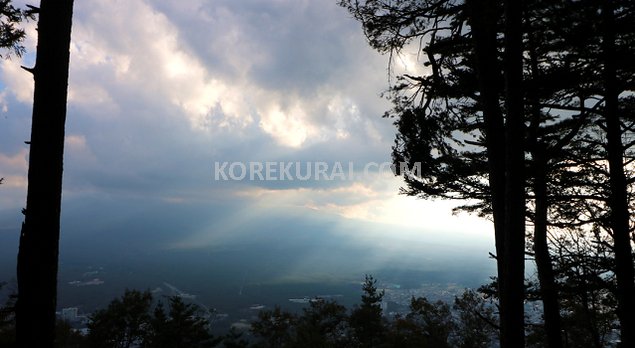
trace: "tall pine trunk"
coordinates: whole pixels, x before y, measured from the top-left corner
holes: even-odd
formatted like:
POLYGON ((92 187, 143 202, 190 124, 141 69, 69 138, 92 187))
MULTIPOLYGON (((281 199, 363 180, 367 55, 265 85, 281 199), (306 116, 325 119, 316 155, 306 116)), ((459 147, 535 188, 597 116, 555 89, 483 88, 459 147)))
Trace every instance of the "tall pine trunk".
POLYGON ((19 347, 52 347, 54 342, 59 240, 62 186, 63 156, 68 80, 70 43, 73 0, 41 0, 38 23, 38 40, 36 64, 32 71, 35 82, 29 161, 27 199, 25 217, 20 237, 17 272, 18 284, 18 300, 16 306, 16 331, 19 347))
POLYGON ((560 308, 558 300, 558 294, 554 278, 554 272, 548 244, 548 230, 547 226, 548 218, 548 209, 549 205, 546 181, 547 177, 547 160, 545 152, 544 144, 537 144, 536 149, 532 152, 534 180, 533 187, 535 198, 534 235, 534 246, 535 260, 543 305, 543 315, 548 348, 561 348, 563 345, 562 340, 561 327, 560 308))
MULTIPOLYGON (((499 16, 496 1, 467 1, 475 55, 480 95, 479 102, 483 110, 483 131, 486 143, 489 168, 488 172, 495 234, 498 276, 498 290, 500 305, 500 326, 501 348, 521 348, 524 344, 524 201, 523 157, 518 162, 518 151, 522 156, 522 116, 522 91, 516 91, 520 96, 520 113, 514 115, 520 119, 520 128, 516 120, 506 124, 499 103, 502 90, 501 68, 498 64, 497 33, 497 20, 499 16), (511 139, 520 130, 520 135, 515 139, 511 139), (513 169, 509 166, 508 160, 512 160, 513 169), (521 191, 517 197, 510 196, 521 191), (523 206, 517 207, 520 202, 523 206)), ((511 85, 505 84, 505 90, 509 87, 518 88, 513 79, 511 85)), ((511 111, 516 112, 518 108, 516 103, 511 111)), ((506 63, 505 70, 510 68, 506 63)))
POLYGON ((631 245, 626 177, 624 172, 623 151, 620 122, 618 113, 619 97, 617 75, 615 42, 616 38, 614 19, 614 8, 611 0, 607 0, 602 3, 602 31, 603 75, 605 104, 604 115, 606 122, 607 156, 608 154, 610 193, 609 199, 611 226, 614 241, 615 263, 615 272, 617 283, 618 316, 621 326, 621 347, 635 347, 635 298, 633 259, 631 245))
POLYGON ((505 259, 504 270, 508 284, 505 292, 507 311, 507 318, 501 318, 501 325, 506 333, 501 338, 501 346, 519 348, 524 346, 524 269, 525 247, 525 177, 524 158, 525 118, 523 84, 522 27, 522 0, 505 0, 504 5, 505 33, 503 63, 504 67, 506 120, 505 125, 505 159, 506 168, 505 213, 505 259))
MULTIPOLYGON (((550 147, 539 139, 539 129, 543 121, 540 104, 540 100, 535 83, 533 87, 528 93, 528 103, 531 109, 531 122, 528 132, 527 144, 531 151, 534 200, 535 204, 534 215, 533 248, 540 289, 540 295, 542 299, 544 324, 547 348, 563 348, 562 329, 562 322, 560 312, 559 296, 555 280, 555 274, 549 249, 548 236, 548 214, 550 203, 547 183, 548 177, 550 156, 557 156, 561 149, 568 141, 550 147)), ((536 50, 536 42, 541 37, 529 35, 528 48, 532 78, 537 81, 541 79, 538 58, 536 50)), ((570 139, 578 132, 579 128, 574 128, 566 138, 570 139)))

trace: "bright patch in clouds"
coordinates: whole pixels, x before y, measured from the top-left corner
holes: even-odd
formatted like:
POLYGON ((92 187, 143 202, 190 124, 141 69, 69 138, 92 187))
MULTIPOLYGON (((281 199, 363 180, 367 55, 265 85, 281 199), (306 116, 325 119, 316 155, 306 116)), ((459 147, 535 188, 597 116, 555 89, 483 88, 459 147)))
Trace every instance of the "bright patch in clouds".
POLYGON ((269 110, 265 111, 263 116, 260 122, 260 126, 265 132, 269 134, 281 144, 292 147, 299 147, 311 136, 316 136, 316 130, 305 122, 306 114, 299 104, 291 107, 286 110, 281 110, 279 105, 273 104, 269 110))
MULTIPOLYGON (((7 87, 3 92, 4 96, 8 92, 15 96, 19 102, 26 103, 31 103, 33 99, 33 79, 32 75, 21 68, 19 64, 14 60, 4 60, 0 61, 0 65, 2 68, 2 75, 3 84, 7 87)), ((10 111, 6 103, 3 106, 4 112, 10 111)))
POLYGON ((426 201, 401 195, 396 195, 401 184, 400 178, 391 177, 387 175, 376 175, 370 181, 345 183, 340 187, 317 189, 298 188, 292 189, 276 189, 251 188, 236 192, 238 196, 251 198, 258 209, 267 209, 272 207, 283 208, 303 208, 324 214, 341 216, 346 219, 377 223, 402 227, 408 231, 417 230, 422 233, 426 231, 441 233, 466 233, 473 238, 485 237, 492 229, 490 222, 480 218, 466 214, 452 215, 452 209, 460 202, 444 201, 426 201), (466 225, 470 226, 469 230, 465 229, 466 225))

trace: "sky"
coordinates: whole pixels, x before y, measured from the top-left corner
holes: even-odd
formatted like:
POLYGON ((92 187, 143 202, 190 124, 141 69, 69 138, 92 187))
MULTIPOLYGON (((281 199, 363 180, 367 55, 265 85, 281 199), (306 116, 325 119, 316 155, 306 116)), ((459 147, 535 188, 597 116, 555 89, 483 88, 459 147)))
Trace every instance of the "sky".
MULTIPOLYGON (((415 253, 425 243, 463 244, 483 252, 494 249, 491 223, 467 214, 452 215, 453 202, 426 201, 397 194, 402 180, 377 167, 365 174, 361 169, 368 163, 389 163, 395 130, 391 120, 380 117, 391 105, 381 94, 389 87, 388 57, 370 49, 359 24, 333 0, 144 0, 76 0, 73 24, 65 152, 62 227, 62 241, 94 241, 96 248, 116 239, 121 246, 132 240, 151 240, 157 248, 193 249, 242 240, 259 240, 271 229, 304 230, 330 237, 343 234, 362 245, 379 246, 390 240, 392 254, 415 253), (215 178, 215 166, 226 162, 238 169, 257 163, 272 162, 278 179, 281 164, 325 163, 330 174, 336 163, 343 164, 346 175, 352 162, 354 176, 318 180, 260 180, 215 178)), ((18 213, 25 204, 29 138, 33 85, 32 77, 19 66, 33 66, 36 41, 35 22, 26 23, 26 56, 0 61, 0 176, 6 178, 0 188, 0 233, 16 235, 23 217, 18 213)), ((414 51, 395 58, 392 72, 420 73, 414 51)))

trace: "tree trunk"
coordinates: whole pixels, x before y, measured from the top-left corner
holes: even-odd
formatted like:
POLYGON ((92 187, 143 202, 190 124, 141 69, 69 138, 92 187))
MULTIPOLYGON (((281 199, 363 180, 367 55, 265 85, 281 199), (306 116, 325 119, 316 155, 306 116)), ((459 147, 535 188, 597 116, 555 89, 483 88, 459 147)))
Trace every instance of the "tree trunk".
POLYGON ((534 169, 534 185, 533 189, 535 197, 534 238, 534 246, 535 258, 543 306, 543 313, 545 329, 547 340, 547 347, 552 348, 560 348, 564 345, 562 343, 560 309, 558 299, 558 294, 555 283, 553 267, 549 251, 547 235, 548 209, 549 204, 548 199, 546 183, 547 170, 546 165, 546 157, 544 145, 538 143, 535 150, 532 153, 534 169))
POLYGON ((523 84, 522 29, 522 1, 514 0, 508 0, 504 2, 505 8, 505 49, 503 57, 505 84, 505 226, 504 232, 505 238, 505 256, 504 271, 507 282, 506 292, 500 296, 506 296, 507 318, 501 318, 501 325, 507 333, 501 337, 501 347, 524 347, 525 341, 525 326, 524 322, 525 304, 525 164, 524 142, 525 134, 525 119, 523 84))
MULTIPOLYGON (((559 156, 561 148, 565 144, 559 144, 550 148, 539 139, 539 130, 543 121, 538 92, 534 82, 534 86, 528 93, 529 102, 531 109, 531 122, 528 133, 527 146, 531 149, 532 159, 533 188, 535 205, 534 214, 533 248, 543 306, 543 314, 547 348, 563 348, 562 323, 560 312, 559 295, 556 287, 554 270, 548 244, 548 212, 550 204, 547 185, 548 165, 551 156, 559 156)), ((532 78, 538 82, 541 76, 536 49, 537 43, 541 38, 535 33, 529 36, 528 48, 532 78)), ((572 137, 577 131, 573 132, 566 137, 572 137)))
POLYGON ((609 201, 611 224, 614 242, 615 262, 615 272, 617 283, 618 316, 621 326, 621 347, 635 347, 635 295, 633 261, 630 235, 629 214, 626 177, 624 171, 623 155, 624 155, 618 111, 619 96, 617 76, 615 45, 614 11, 612 1, 607 0, 602 3, 602 30, 603 75, 605 104, 604 115, 606 122, 607 151, 609 167, 610 196, 609 201))
POLYGON ((504 4, 505 32, 504 53, 505 101, 506 112, 505 133, 506 180, 505 201, 505 270, 507 281, 507 292, 502 295, 507 297, 508 315, 506 319, 501 318, 501 325, 506 327, 506 335, 501 337, 501 346, 518 348, 524 346, 524 268, 525 244, 525 210, 524 141, 525 133, 524 118, 525 114, 524 105, 523 80, 522 35, 522 1, 516 0, 506 0, 504 4))
POLYGON ((53 347, 54 337, 57 284, 58 254, 62 185, 63 155, 68 79, 70 42, 73 0, 41 0, 38 24, 38 42, 36 62, 33 72, 35 83, 29 162, 27 201, 24 221, 21 232, 17 271, 18 285, 18 300, 16 306, 16 331, 19 347, 53 347))
MULTIPOLYGON (((499 101, 502 88, 501 68, 498 63, 497 36, 497 20, 499 16, 496 1, 474 1, 467 2, 473 38, 473 44, 476 56, 476 68, 478 79, 480 96, 479 101, 483 110, 483 132, 485 137, 488 159, 488 173, 494 222, 497 262, 500 327, 501 347, 506 348, 522 347, 516 343, 520 340, 513 332, 513 327, 508 324, 519 321, 512 319, 513 313, 510 292, 509 252, 507 251, 508 237, 506 201, 507 180, 506 171, 506 157, 505 124, 499 101)), ((520 343, 524 340, 521 336, 520 343)))

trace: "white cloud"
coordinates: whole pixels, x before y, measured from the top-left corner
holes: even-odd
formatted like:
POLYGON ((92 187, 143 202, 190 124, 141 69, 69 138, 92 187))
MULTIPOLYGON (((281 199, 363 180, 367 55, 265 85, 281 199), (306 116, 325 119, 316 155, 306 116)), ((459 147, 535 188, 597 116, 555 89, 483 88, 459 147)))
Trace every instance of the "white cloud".
POLYGON ((80 162, 84 165, 93 164, 97 162, 97 158, 90 148, 84 135, 67 134, 65 137, 65 156, 67 160, 80 162))
MULTIPOLYGON (((259 23, 251 24, 244 19, 254 15, 238 13, 235 8, 220 4, 207 11, 201 11, 202 2, 192 1, 187 3, 189 18, 192 26, 209 27, 208 41, 193 41, 183 36, 186 29, 176 26, 175 21, 146 2, 96 1, 84 3, 80 10, 86 13, 75 22, 73 49, 73 77, 70 94, 72 102, 94 108, 121 103, 120 98, 112 95, 124 93, 158 103, 169 102, 182 110, 182 114, 195 130, 216 133, 220 130, 240 134, 255 121, 262 131, 275 140, 278 145, 298 148, 306 144, 335 139, 347 139, 356 128, 364 129, 373 141, 382 140, 371 121, 359 127, 359 111, 355 102, 329 83, 315 81, 311 93, 300 93, 283 89, 276 89, 252 79, 252 72, 271 64, 277 64, 281 54, 261 38, 252 36, 255 32, 270 40, 293 40, 298 33, 289 32, 283 21, 291 17, 262 17, 259 23), (214 65, 215 61, 226 62, 229 72, 220 71, 214 65), (266 30, 281 31, 281 38, 271 38, 266 30), (336 104, 344 101, 347 111, 336 104), (270 26, 265 28, 253 27, 258 24, 270 26)), ((300 16, 307 10, 307 4, 280 2, 271 7, 290 8, 300 16)), ((301 50, 306 47, 304 43, 296 42, 301 50)), ((287 72, 280 70, 277 76, 284 76, 287 72)), ((285 45, 294 45, 293 41, 284 41, 285 45)), ((311 81, 296 81, 305 85, 311 81)), ((307 64, 299 61, 293 64, 307 64)), ((285 49, 296 50, 293 46, 285 49)))
POLYGON ((315 128, 307 122, 307 115, 300 105, 295 105, 290 107, 285 110, 281 110, 279 104, 275 103, 266 110, 263 110, 259 124, 261 128, 275 139, 281 144, 292 147, 300 147, 308 138, 315 137, 317 133, 315 128))
POLYGON ((26 175, 28 166, 28 162, 27 158, 28 152, 25 148, 11 155, 0 152, 0 178, 3 178, 2 185, 0 185, 0 191, 3 191, 0 195, 0 207, 5 208, 11 207, 16 209, 24 204, 26 195, 27 179, 26 175))
POLYGON ((18 152, 12 155, 8 155, 0 152, 0 168, 2 168, 2 174, 0 174, 0 177, 7 175, 24 173, 28 167, 27 157, 28 153, 27 149, 23 149, 18 152))
POLYGON ((75 79, 71 85, 71 102, 99 105, 100 101, 114 99, 117 104, 124 104, 127 98, 138 98, 150 103, 170 103, 178 107, 183 111, 182 116, 195 128, 204 127, 204 120, 210 109, 221 100, 231 100, 230 105, 224 105, 224 109, 232 111, 236 100, 229 95, 225 84, 210 77, 206 69, 197 58, 187 48, 180 44, 179 31, 164 14, 157 11, 148 3, 143 1, 93 1, 84 5, 83 10, 88 12, 84 17, 76 20, 73 39, 73 68, 75 79), (93 74, 99 75, 99 79, 92 79, 93 74), (107 93, 102 92, 104 88, 108 89, 107 93), (91 94, 84 91, 97 91, 91 94))
POLYGON ((13 59, 11 60, 2 60, 0 63, 2 74, 2 79, 7 88, 5 91, 10 91, 20 103, 30 104, 33 100, 33 89, 34 81, 32 75, 21 68, 17 59, 13 59))

